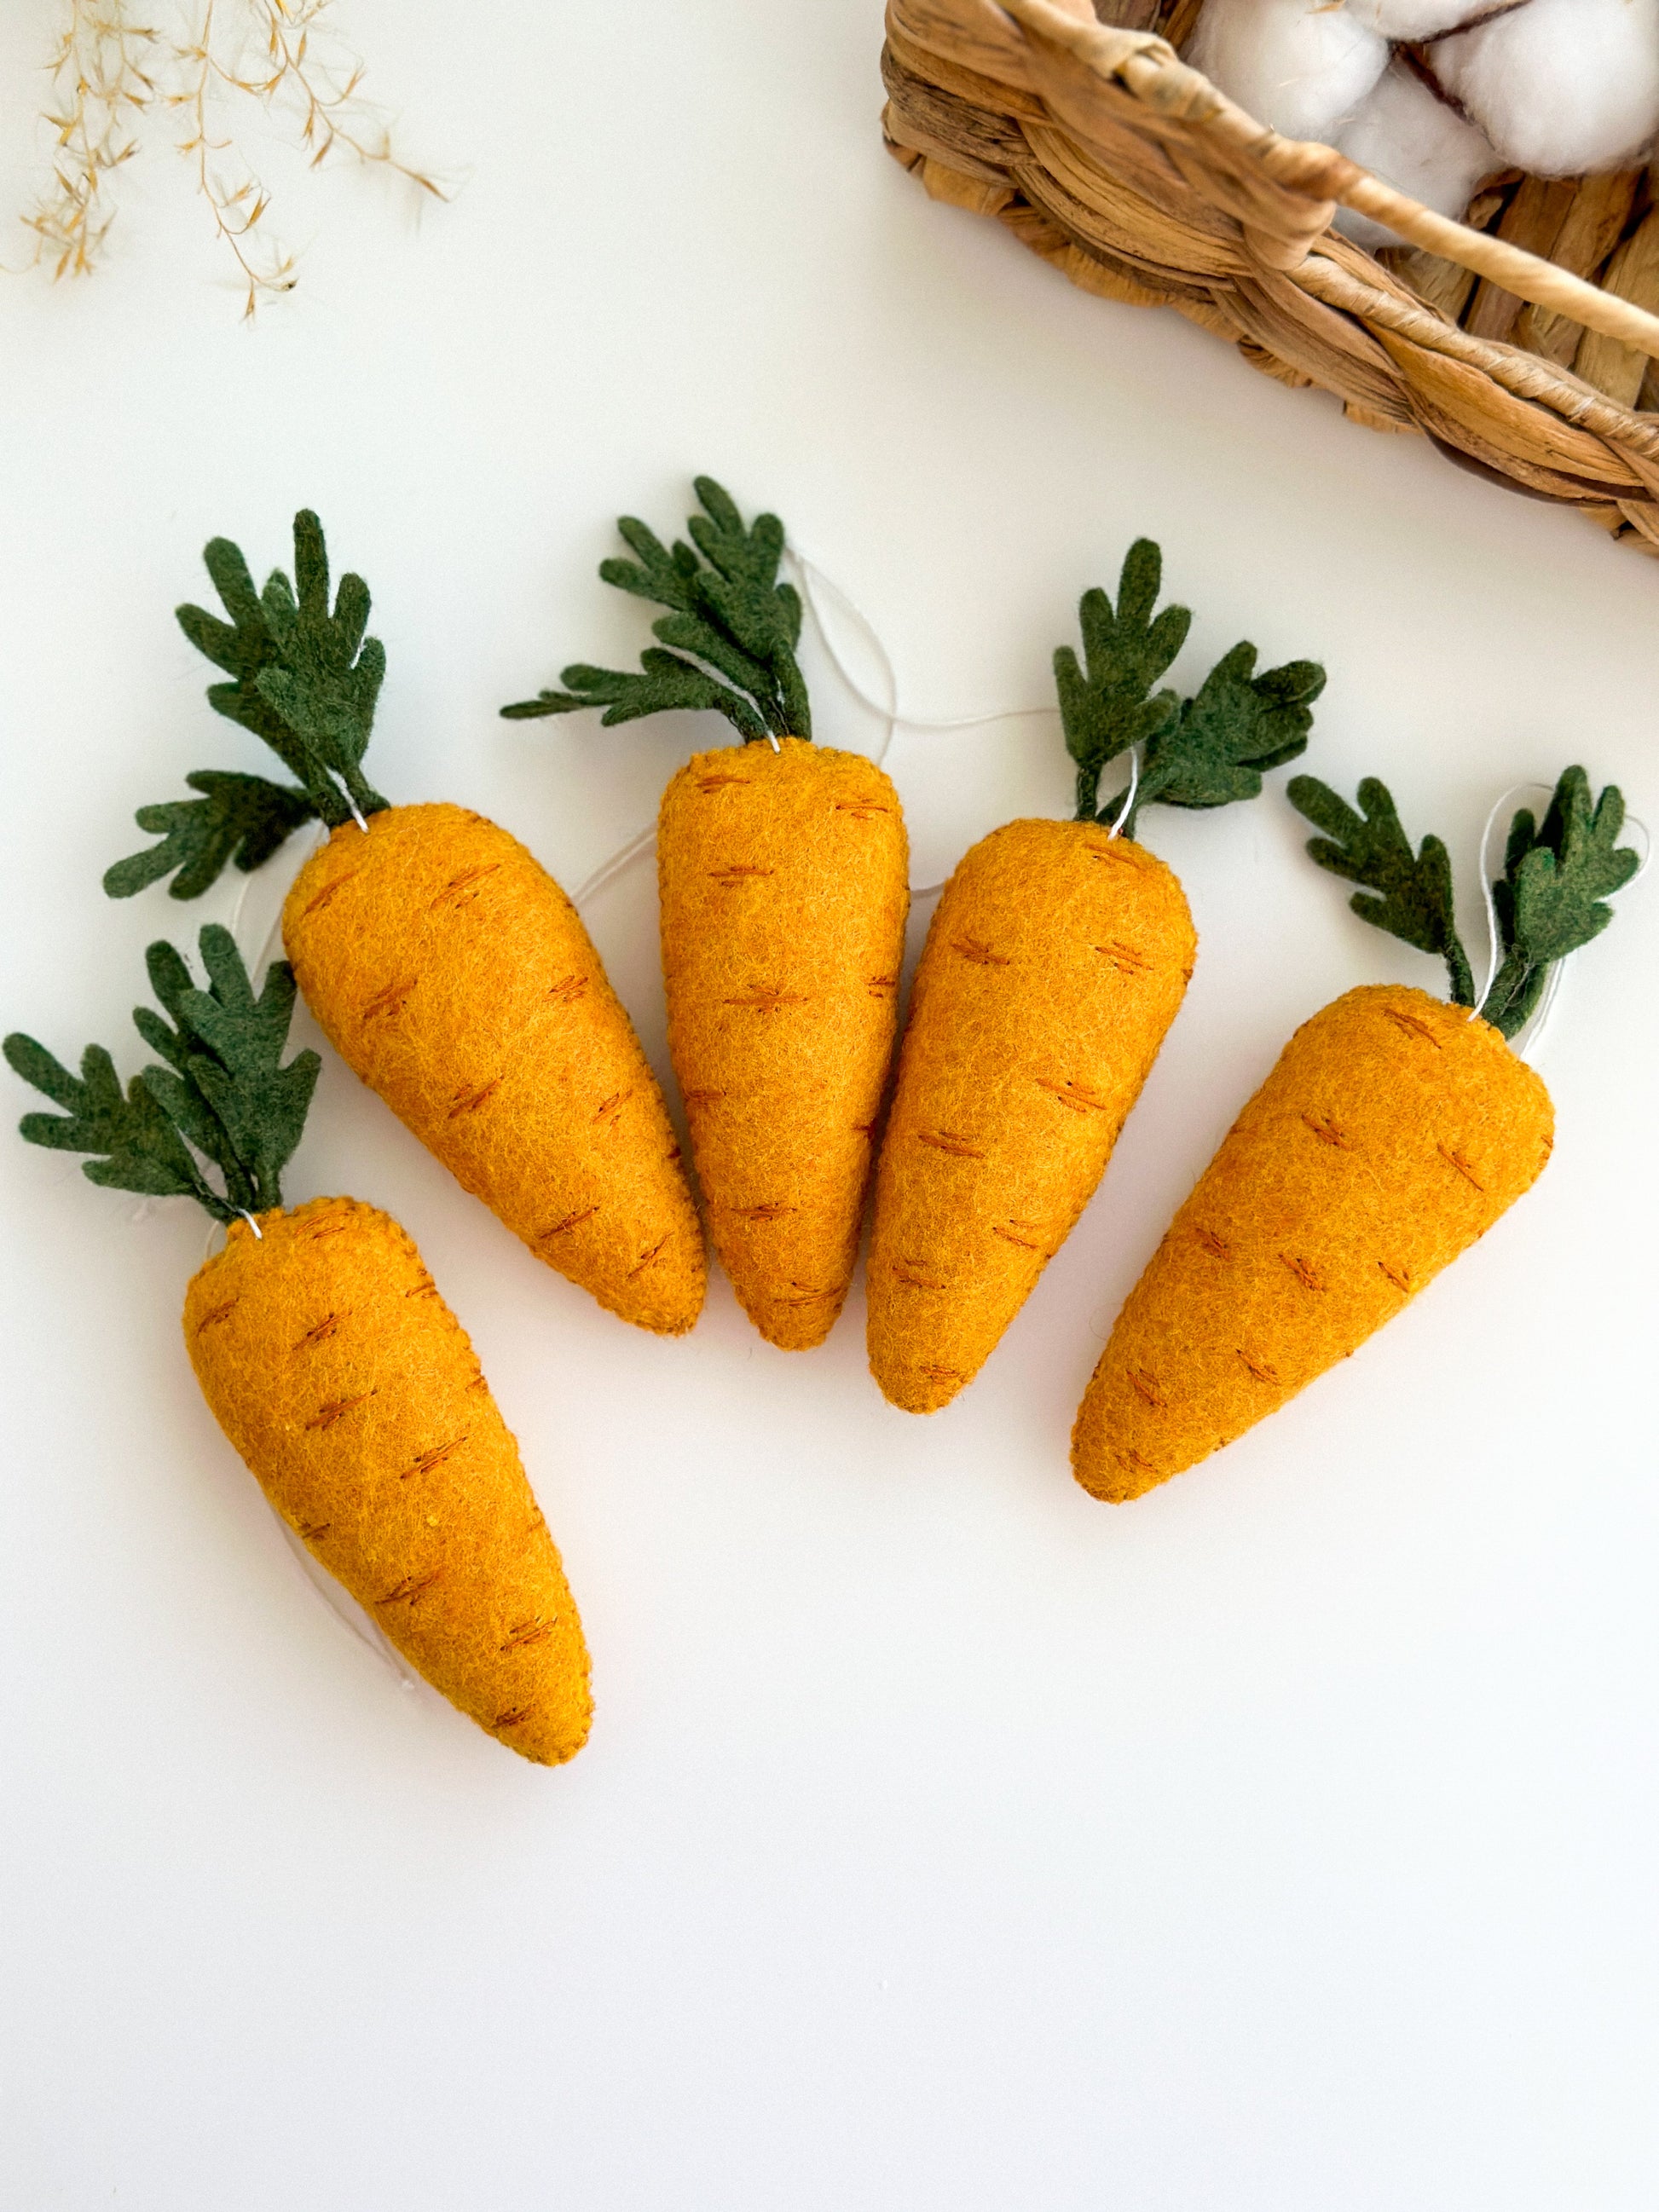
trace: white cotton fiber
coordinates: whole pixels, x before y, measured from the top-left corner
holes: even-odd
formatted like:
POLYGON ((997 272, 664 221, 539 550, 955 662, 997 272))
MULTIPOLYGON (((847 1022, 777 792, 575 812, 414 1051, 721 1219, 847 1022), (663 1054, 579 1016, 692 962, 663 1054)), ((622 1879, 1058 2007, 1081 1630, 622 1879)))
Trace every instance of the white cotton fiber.
MULTIPOLYGON (((1483 132, 1438 99, 1401 60, 1395 60, 1336 139, 1337 149, 1383 181, 1440 214, 1461 219, 1481 179, 1504 166, 1483 132)), ((1336 224, 1347 235, 1367 247, 1400 243, 1395 234, 1346 208, 1338 211, 1336 224)))
POLYGON ((1494 0, 1344 0, 1346 9, 1361 26, 1395 41, 1412 41, 1438 37, 1475 15, 1487 12, 1494 0))
POLYGON ((1505 161, 1544 176, 1567 176, 1633 163, 1659 131, 1659 0, 1528 0, 1527 4, 1480 27, 1438 43, 1431 51, 1435 75, 1481 125, 1505 161))
POLYGON ((1363 27, 1345 7, 1310 4, 1309 0, 1207 0, 1183 58, 1257 120, 1289 138, 1329 142, 1333 134, 1372 89, 1388 64, 1387 41, 1363 27))

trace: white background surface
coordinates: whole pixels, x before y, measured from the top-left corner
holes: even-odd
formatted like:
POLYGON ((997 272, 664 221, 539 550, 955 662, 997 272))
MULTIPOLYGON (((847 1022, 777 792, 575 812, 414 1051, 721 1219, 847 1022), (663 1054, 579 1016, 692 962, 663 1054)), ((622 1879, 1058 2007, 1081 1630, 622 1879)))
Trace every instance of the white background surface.
MULTIPOLYGON (((5 1211, 0 2201, 9 2212, 1646 2212, 1655 2201, 1659 1510, 1653 1393, 1659 887, 1644 886, 1573 974, 1541 1062, 1560 1115, 1556 1158, 1536 1193, 1379 1340, 1223 1457, 1127 1510, 1095 1505, 1068 1479, 1067 1426, 1114 1310, 1230 1119, 1297 1021, 1356 981, 1433 971, 1349 917, 1278 793, 1229 817, 1148 816, 1147 838, 1183 875, 1204 940, 1195 983, 1099 1196, 975 1389, 925 1424, 886 1407, 863 1368, 861 1295, 815 1355, 763 1346, 717 1279, 696 1335, 672 1344, 625 1330, 522 1250, 331 1060, 289 1189, 359 1194, 402 1218, 473 1335, 563 1550, 596 1654, 597 1728, 572 1768, 532 1770, 387 1673, 320 1606, 194 1390, 177 1330, 200 1218, 89 1188, 72 1162, 0 1143, 5 1211)), ((392 797, 464 799, 511 825, 568 884, 651 814, 665 775, 710 729, 497 720, 569 657, 633 652, 645 617, 593 579, 622 508, 676 526, 696 468, 770 506, 878 619, 919 713, 1039 702, 1079 594, 1148 531, 1197 617, 1186 677, 1241 635, 1330 665, 1310 765, 1340 785, 1386 772, 1413 828, 1449 836, 1466 882, 1492 799, 1577 757, 1658 819, 1659 571, 1578 526, 1261 380, 1204 333, 1080 295, 991 225, 930 204, 879 150, 875 1, 640 0, 621 8, 352 0, 347 20, 422 150, 473 168, 459 203, 425 222, 349 173, 308 187, 276 164, 304 282, 251 331, 171 161, 131 171, 113 264, 88 285, 0 284, 3 1018, 72 1055, 89 1036, 124 1046, 149 937, 229 915, 235 894, 106 902, 98 872, 138 842, 130 816, 200 765, 258 767, 253 743, 210 714, 171 606, 206 591, 199 547, 228 532, 264 573, 304 501, 371 584, 391 663, 371 767, 392 797)), ((1064 808, 1069 777, 1050 723, 897 741, 920 882, 1011 811, 1064 808)), ((662 1028, 648 869, 593 909, 601 950, 654 1049, 662 1028)), ((45 6, 11 9, 0 41, 6 204, 25 192, 45 6)), ((252 892, 243 937, 257 945, 295 856, 252 892)), ((821 734, 876 740, 826 678, 821 734)))

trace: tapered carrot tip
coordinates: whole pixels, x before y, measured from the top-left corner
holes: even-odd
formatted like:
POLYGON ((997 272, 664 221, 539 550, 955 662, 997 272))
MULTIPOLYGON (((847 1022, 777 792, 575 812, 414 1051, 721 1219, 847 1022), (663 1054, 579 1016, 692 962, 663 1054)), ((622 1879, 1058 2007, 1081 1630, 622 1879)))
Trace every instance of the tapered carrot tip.
POLYGON ((1229 1133, 1127 1299, 1086 1392, 1073 1430, 1073 1468, 1084 1488, 1113 1503, 1131 1500, 1224 1446, 1360 1345, 1480 1236, 1537 1178, 1550 1155, 1554 1115, 1546 1087, 1493 1028, 1463 1009, 1402 986, 1368 986, 1350 992, 1303 1025, 1229 1133))
POLYGON ((662 942, 671 1052, 683 1093, 713 1239, 741 1304, 767 1340, 784 1349, 807 1349, 824 1340, 846 1297, 854 1268, 880 1107, 893 1045, 908 896, 907 843, 896 791, 868 758, 788 738, 698 754, 670 782, 662 799, 659 841, 662 942))
POLYGON ((337 830, 300 872, 283 908, 284 943, 304 996, 337 1052, 445 1165, 538 1256, 623 1318, 656 1333, 683 1334, 698 1317, 706 1285, 703 1240, 663 1098, 629 1021, 568 896, 519 842, 485 818, 453 805, 391 807, 337 830))
POLYGON ((386 1215, 350 1199, 326 1199, 260 1217, 258 1237, 242 1221, 188 1285, 183 1324, 189 1353, 208 1405, 276 1510, 425 1679, 491 1735, 537 1764, 560 1764, 581 1747, 591 1723, 589 1662, 580 1620, 554 1544, 466 1335, 441 1298, 409 1236, 386 1215))
POLYGON ((976 1375, 1093 1194, 1188 985, 1197 943, 1186 900, 1173 872, 1145 848, 1091 823, 1020 820, 995 830, 964 856, 939 901, 919 967, 878 1175, 867 1289, 869 1355, 872 1375, 890 1402, 917 1413, 942 1408, 976 1375))

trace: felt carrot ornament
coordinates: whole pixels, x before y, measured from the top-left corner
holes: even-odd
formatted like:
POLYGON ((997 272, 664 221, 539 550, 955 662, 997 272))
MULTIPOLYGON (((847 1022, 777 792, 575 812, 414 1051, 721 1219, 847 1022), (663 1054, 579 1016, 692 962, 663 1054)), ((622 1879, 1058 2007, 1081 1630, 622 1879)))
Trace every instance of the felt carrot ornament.
POLYGON ((878 1175, 867 1291, 871 1371, 892 1403, 917 1413, 941 1408, 979 1371, 1095 1191, 1190 980, 1197 939, 1175 874, 1136 840, 1139 812, 1151 803, 1206 809, 1257 796, 1264 772, 1303 752, 1324 671, 1305 660, 1256 674, 1255 647, 1243 642, 1222 658, 1191 699, 1158 686, 1188 633, 1189 611, 1173 605, 1154 614, 1162 576, 1158 547, 1141 539, 1124 561, 1115 605, 1098 588, 1080 601, 1084 665, 1068 646, 1054 657, 1065 736, 1078 769, 1076 818, 1017 820, 993 832, 967 853, 942 893, 919 965, 878 1175), (1133 746, 1141 750, 1133 791, 1102 808, 1097 787, 1107 763, 1133 746))
POLYGON ((63 1111, 26 1115, 21 1134, 36 1146, 88 1154, 84 1174, 103 1188, 192 1198, 228 1230, 225 1248, 198 1269, 185 1293, 183 1333, 207 1404, 279 1514, 428 1681, 489 1735, 536 1763, 559 1764, 580 1749, 590 1725, 589 1665, 580 1624, 552 1540, 471 1347, 404 1230, 385 1213, 350 1198, 320 1199, 285 1209, 280 1177, 299 1140, 320 1065, 314 1051, 283 1062, 296 987, 287 963, 273 963, 257 996, 228 931, 210 925, 200 935, 206 988, 167 941, 149 946, 149 975, 159 1006, 135 1011, 141 1037, 162 1060, 123 1085, 104 1047, 88 1047, 76 1077, 30 1036, 11 1034, 3 1048, 12 1069, 63 1111))
POLYGON ((682 1333, 695 1322, 705 1289, 703 1243, 664 1101, 633 1030, 571 902, 520 843, 478 814, 453 805, 391 805, 367 782, 362 764, 386 664, 380 641, 365 636, 370 594, 360 576, 343 576, 331 611, 327 552, 317 516, 304 511, 295 519, 295 584, 278 570, 258 592, 239 547, 215 538, 204 556, 230 621, 190 605, 177 611, 185 636, 231 680, 209 687, 210 704, 270 746, 297 782, 211 770, 185 779, 199 797, 139 809, 137 824, 161 842, 109 869, 105 890, 124 897, 171 873, 173 896, 196 897, 233 861, 244 872, 260 866, 305 821, 320 819, 331 835, 301 870, 283 906, 283 940, 307 1004, 342 1057, 452 1172, 537 1255, 623 1318, 655 1332, 682 1333))
POLYGON ((1553 965, 1599 934, 1612 917, 1605 901, 1636 872, 1638 854, 1618 846, 1625 805, 1615 787, 1594 800, 1583 769, 1565 772, 1540 823, 1527 810, 1515 814, 1493 897, 1503 949, 1498 972, 1480 1008, 1454 919, 1451 872, 1444 844, 1431 836, 1414 855, 1386 787, 1372 779, 1360 784, 1358 813, 1322 782, 1299 776, 1288 786, 1291 800, 1323 834, 1308 846, 1317 864, 1361 887, 1350 903, 1364 920, 1447 963, 1450 1003, 1414 988, 1387 984, 1353 989, 1304 1024, 1230 1132, 1127 1301, 1082 1402, 1073 1438, 1073 1468, 1081 1485, 1101 1498, 1127 1501, 1224 1446, 1360 1345, 1491 1226, 1534 1183, 1551 1153, 1553 1113, 1544 1084, 1509 1044, 1536 1006, 1553 965))
POLYGON ((602 562, 601 579, 665 608, 636 673, 575 665, 562 671, 562 687, 501 710, 514 719, 602 708, 607 726, 670 708, 720 712, 744 743, 695 755, 665 787, 658 828, 661 934, 671 1054, 684 1098, 714 1243, 744 1308, 769 1341, 788 1349, 822 1342, 845 1300, 854 1267, 878 1117, 892 1048, 908 895, 907 843, 896 791, 867 757, 813 744, 807 691, 795 655, 803 615, 799 594, 777 576, 785 537, 777 518, 763 514, 748 528, 726 492, 702 477, 685 541, 666 549, 642 521, 623 517, 618 530, 634 557, 602 562))

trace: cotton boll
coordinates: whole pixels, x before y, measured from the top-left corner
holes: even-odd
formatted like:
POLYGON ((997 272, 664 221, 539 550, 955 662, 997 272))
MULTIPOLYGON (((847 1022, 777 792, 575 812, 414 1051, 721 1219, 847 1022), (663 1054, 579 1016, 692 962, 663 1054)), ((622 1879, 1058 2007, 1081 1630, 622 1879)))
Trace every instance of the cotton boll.
POLYGON ((1286 137, 1325 141, 1370 92, 1388 64, 1388 43, 1340 6, 1310 4, 1310 0, 1207 0, 1183 58, 1255 118, 1286 137))
MULTIPOLYGON (((1504 166, 1484 133, 1440 100, 1404 63, 1396 59, 1337 138, 1338 149, 1382 180, 1438 213, 1456 219, 1463 215, 1481 179, 1504 166)), ((1358 243, 1372 247, 1401 242, 1394 233, 1352 210, 1340 209, 1336 225, 1358 243)))
POLYGON ((1487 13, 1494 0, 1346 0, 1346 11, 1362 26, 1392 40, 1407 42, 1439 37, 1479 14, 1487 13))
POLYGON ((1528 5, 1435 46, 1431 58, 1437 77, 1481 125, 1505 161, 1544 176, 1568 176, 1631 164, 1659 131, 1659 0, 1528 0, 1528 5))

